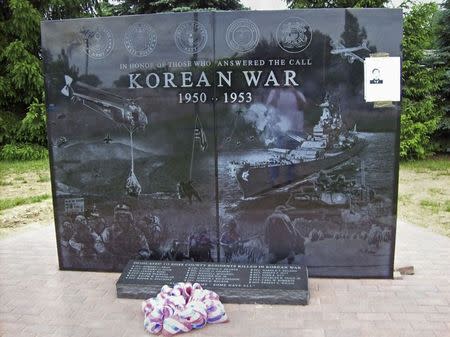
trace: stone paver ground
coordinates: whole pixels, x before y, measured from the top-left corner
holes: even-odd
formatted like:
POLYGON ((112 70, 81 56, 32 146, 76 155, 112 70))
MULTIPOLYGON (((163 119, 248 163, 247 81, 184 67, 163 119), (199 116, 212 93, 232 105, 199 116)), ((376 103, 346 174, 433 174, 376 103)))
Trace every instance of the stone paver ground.
MULTIPOLYGON (((403 336, 434 337, 450 336, 450 239, 431 232, 426 229, 399 222, 397 236, 396 265, 414 264, 416 272, 414 276, 406 276, 401 280, 388 280, 310 279, 311 301, 309 306, 225 305, 231 321, 227 324, 213 325, 187 335, 201 337, 209 336, 220 337, 240 336, 249 337, 301 336, 316 337, 362 336, 391 337, 403 336)), ((46 227, 41 229, 20 233, 0 241, 0 336, 35 336, 126 337, 145 336, 139 300, 117 299, 115 295, 115 282, 120 274, 64 271, 58 270, 54 228, 46 227)))

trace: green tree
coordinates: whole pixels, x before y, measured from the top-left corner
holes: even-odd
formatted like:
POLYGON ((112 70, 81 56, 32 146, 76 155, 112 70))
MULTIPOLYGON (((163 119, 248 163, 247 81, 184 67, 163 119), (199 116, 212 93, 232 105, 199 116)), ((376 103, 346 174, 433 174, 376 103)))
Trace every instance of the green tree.
POLYGON ((107 11, 116 15, 140 14, 144 14, 170 11, 177 12, 196 10, 205 10, 209 9, 226 10, 236 10, 243 9, 243 7, 239 0, 194 0, 190 1, 186 0, 152 0, 148 1, 136 0, 124 0, 117 4, 105 5, 107 11))
POLYGON ((430 138, 438 127, 442 117, 442 112, 439 106, 439 99, 437 95, 440 89, 442 81, 442 70, 432 65, 427 56, 434 46, 434 31, 433 19, 438 10, 437 4, 432 3, 413 5, 410 10, 406 12, 404 19, 403 62, 403 98, 401 120, 401 132, 400 157, 407 159, 422 158, 431 153, 432 149, 430 138))
POLYGON ((443 117, 434 137, 438 144, 438 150, 446 152, 450 147, 450 0, 446 0, 442 6, 443 10, 439 14, 436 32, 437 40, 437 62, 443 67, 443 82, 439 93, 442 103, 443 117))
POLYGON ((44 101, 44 80, 42 68, 40 45, 40 20, 45 19, 58 19, 97 15, 101 14, 101 9, 97 1, 89 0, 55 0, 39 1, 17 0, 5 0, 0 8, 0 122, 2 126, 0 130, 0 145, 13 142, 34 143, 45 145, 46 141, 46 132, 45 123, 46 117, 44 101))
POLYGON ((57 20, 61 19, 85 17, 100 16, 105 15, 102 11, 103 8, 102 3, 108 1, 103 0, 103 2, 96 0, 46 0, 44 1, 30 0, 30 2, 41 14, 43 19, 50 20, 57 20))
POLYGON ((286 1, 290 9, 299 8, 366 8, 375 8, 384 7, 388 2, 388 0, 310 0, 286 0, 286 1))
MULTIPOLYGON (((358 20, 349 10, 345 10, 345 18, 344 31, 341 35, 341 43, 345 46, 356 46, 361 45, 363 41, 367 40, 367 33, 364 27, 360 27, 358 20)), ((357 94, 358 90, 362 90, 362 83, 364 82, 363 73, 363 67, 362 63, 350 64, 346 62, 341 66, 343 67, 342 72, 347 75, 347 85, 353 94, 357 94)), ((372 53, 376 51, 374 46, 368 46, 372 53)), ((369 52, 368 53, 364 56, 368 56, 369 52)))
MULTIPOLYGON (((13 114, 16 118, 7 120, 9 123, 2 138, 9 140, 21 134, 26 138, 26 125, 15 124, 22 120, 32 104, 38 104, 42 102, 43 88, 43 79, 39 54, 39 27, 41 16, 37 9, 32 6, 28 1, 16 0, 11 0, 1 9, 0 36, 0 118, 2 122, 6 122, 7 116, 13 114), (11 130, 15 134, 8 134, 11 130)), ((43 114, 41 123, 46 118, 43 114)))

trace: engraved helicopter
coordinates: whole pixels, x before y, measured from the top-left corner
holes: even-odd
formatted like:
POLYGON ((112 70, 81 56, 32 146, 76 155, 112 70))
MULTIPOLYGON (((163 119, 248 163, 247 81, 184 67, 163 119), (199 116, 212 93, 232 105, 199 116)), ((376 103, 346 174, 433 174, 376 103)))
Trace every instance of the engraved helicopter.
MULTIPOLYGON (((141 186, 134 172, 134 156, 133 135, 135 131, 144 129, 149 123, 148 118, 141 107, 132 99, 126 98, 92 86, 79 81, 75 81, 69 76, 65 74, 65 86, 61 89, 61 93, 65 96, 70 98, 75 103, 80 102, 86 107, 94 111, 104 117, 112 121, 116 124, 123 127, 129 132, 130 138, 131 166, 130 172, 125 185, 126 193, 132 196, 139 196, 142 190, 141 186)), ((108 134, 104 140, 105 144, 111 143, 111 139, 108 134)))
POLYGON ((357 60, 363 63, 364 59, 356 54, 357 50, 358 51, 364 50, 369 51, 367 40, 363 40, 360 46, 354 47, 346 47, 342 44, 338 42, 332 41, 330 43, 333 48, 330 52, 334 55, 340 55, 344 58, 347 58, 348 62, 352 63, 356 60, 357 60))
POLYGON ((65 85, 60 92, 65 96, 68 97, 74 102, 80 102, 88 108, 100 114, 104 117, 124 127, 129 131, 135 131, 139 129, 144 129, 148 123, 148 119, 142 108, 132 99, 125 98, 121 96, 114 94, 79 81, 75 81, 69 76, 65 74, 65 85))

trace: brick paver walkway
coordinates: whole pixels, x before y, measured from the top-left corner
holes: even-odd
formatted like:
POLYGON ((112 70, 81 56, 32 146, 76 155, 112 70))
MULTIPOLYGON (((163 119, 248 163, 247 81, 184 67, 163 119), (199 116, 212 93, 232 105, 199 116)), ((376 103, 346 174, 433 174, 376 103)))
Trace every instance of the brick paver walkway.
MULTIPOLYGON (((439 337, 450 336, 450 239, 433 233, 425 229, 403 223, 398 224, 396 265, 414 264, 417 274, 397 280, 310 279, 311 301, 310 306, 225 305, 231 321, 227 324, 213 325, 187 335, 201 337, 209 336, 220 337, 242 336, 247 337, 328 336, 333 337, 370 336, 379 337, 416 336, 421 337, 432 336, 439 337)), ((89 337, 93 336, 126 337, 146 336, 142 326, 143 319, 140 312, 140 301, 115 298, 115 283, 119 274, 111 273, 65 272, 58 271, 54 231, 49 227, 19 234, 0 241, 0 336, 72 336, 89 337)))

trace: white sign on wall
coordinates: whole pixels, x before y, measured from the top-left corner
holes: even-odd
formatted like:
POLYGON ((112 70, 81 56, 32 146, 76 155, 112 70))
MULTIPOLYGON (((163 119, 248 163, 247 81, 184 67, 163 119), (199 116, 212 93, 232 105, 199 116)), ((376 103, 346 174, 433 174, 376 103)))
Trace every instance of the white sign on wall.
POLYGON ((389 101, 400 101, 401 91, 401 72, 400 57, 369 57, 364 60, 364 94, 366 102, 389 101))

